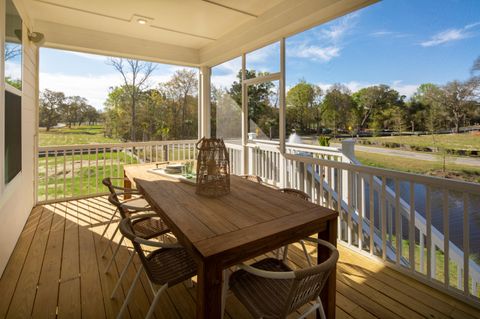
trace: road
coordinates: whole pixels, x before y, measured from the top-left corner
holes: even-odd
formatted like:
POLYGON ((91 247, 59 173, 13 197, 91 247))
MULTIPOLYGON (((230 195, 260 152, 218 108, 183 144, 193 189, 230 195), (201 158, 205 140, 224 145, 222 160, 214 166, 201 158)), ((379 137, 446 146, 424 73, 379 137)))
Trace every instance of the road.
MULTIPOLYGON (((440 161, 440 157, 438 155, 427 153, 423 153, 403 150, 375 147, 360 145, 355 145, 355 150, 369 153, 382 154, 392 156, 396 156, 405 158, 436 162, 440 161)), ((474 166, 480 167, 480 158, 466 157, 447 156, 447 162, 451 164, 463 165, 474 166)), ((341 144, 332 144, 333 147, 341 147, 341 144)))

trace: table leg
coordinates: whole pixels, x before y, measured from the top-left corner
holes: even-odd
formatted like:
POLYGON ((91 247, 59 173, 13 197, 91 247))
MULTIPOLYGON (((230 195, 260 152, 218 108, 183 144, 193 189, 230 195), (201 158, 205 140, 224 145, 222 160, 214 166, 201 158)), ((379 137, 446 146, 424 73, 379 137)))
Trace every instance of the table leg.
MULTIPOLYGON (((132 187, 132 183, 127 177, 125 173, 124 174, 124 183, 123 187, 127 189, 131 189, 132 187)), ((124 199, 130 199, 131 197, 131 195, 129 194, 124 194, 124 199)))
POLYGON ((197 285, 196 318, 209 319, 222 319, 222 306, 223 270, 219 264, 219 263, 213 260, 207 260, 198 265, 198 276, 197 274, 198 281, 197 285))
MULTIPOLYGON (((336 304, 336 270, 331 273, 327 282, 320 295, 325 313, 327 319, 335 318, 336 304)), ((337 219, 335 219, 328 221, 326 230, 323 232, 318 234, 318 238, 328 241, 336 246, 337 242, 337 219)), ((318 246, 317 262, 319 263, 327 259, 329 255, 328 250, 320 246, 318 246)), ((317 319, 320 318, 317 312, 317 319)))

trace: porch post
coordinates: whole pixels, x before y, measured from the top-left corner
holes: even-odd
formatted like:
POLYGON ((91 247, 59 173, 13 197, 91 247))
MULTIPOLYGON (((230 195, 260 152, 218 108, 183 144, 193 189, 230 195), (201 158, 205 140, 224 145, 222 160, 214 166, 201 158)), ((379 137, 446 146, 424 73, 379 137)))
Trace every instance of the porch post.
POLYGON ((280 187, 286 187, 286 165, 285 154, 286 146, 285 148, 286 130, 286 104, 285 99, 286 95, 285 92, 286 88, 285 81, 285 38, 282 38, 280 42, 280 69, 281 77, 279 83, 280 102, 279 105, 279 150, 280 154, 279 169, 279 177, 280 187))
POLYGON ((198 102, 199 106, 198 115, 198 138, 206 137, 210 137, 211 133, 210 122, 211 124, 211 99, 210 92, 211 68, 207 66, 201 66, 199 72, 199 95, 198 102))
POLYGON ((248 87, 245 83, 246 77, 246 57, 245 52, 242 56, 242 84, 241 88, 242 92, 242 137, 241 141, 243 146, 242 153, 242 164, 241 169, 242 167, 241 174, 249 174, 249 159, 248 157, 249 149, 247 146, 248 140, 247 136, 248 130, 248 90, 247 92, 248 87))

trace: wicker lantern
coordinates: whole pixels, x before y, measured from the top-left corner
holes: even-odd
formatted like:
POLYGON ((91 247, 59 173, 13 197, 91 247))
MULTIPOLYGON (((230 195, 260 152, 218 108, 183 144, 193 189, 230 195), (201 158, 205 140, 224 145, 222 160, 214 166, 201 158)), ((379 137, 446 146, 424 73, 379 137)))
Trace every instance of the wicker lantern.
POLYGON ((196 194, 212 197, 216 197, 224 195, 230 192, 229 156, 226 148, 223 139, 211 138, 205 138, 205 137, 197 142, 196 146, 198 150, 196 184, 196 194))

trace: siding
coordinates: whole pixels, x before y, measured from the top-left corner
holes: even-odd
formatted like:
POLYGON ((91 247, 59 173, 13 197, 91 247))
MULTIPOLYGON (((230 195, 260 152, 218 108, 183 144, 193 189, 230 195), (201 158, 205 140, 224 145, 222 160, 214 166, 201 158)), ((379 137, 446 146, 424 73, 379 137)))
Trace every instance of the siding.
MULTIPOLYGON (((34 204, 34 188, 35 148, 35 137, 37 125, 37 111, 36 98, 38 93, 37 88, 37 75, 36 77, 38 48, 27 40, 27 32, 23 32, 23 71, 22 122, 22 172, 14 179, 14 183, 8 186, 0 196, 0 274, 2 274, 10 256, 21 233, 30 212, 34 204)), ((2 92, 0 104, 3 109, 4 99, 2 92)), ((4 22, 1 30, 2 34, 4 31, 4 22)), ((1 0, 2 7, 4 8, 4 1, 1 0)), ((23 29, 27 29, 25 23, 23 29)), ((1 78, 3 82, 3 74, 1 78)))

